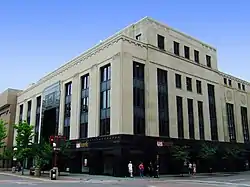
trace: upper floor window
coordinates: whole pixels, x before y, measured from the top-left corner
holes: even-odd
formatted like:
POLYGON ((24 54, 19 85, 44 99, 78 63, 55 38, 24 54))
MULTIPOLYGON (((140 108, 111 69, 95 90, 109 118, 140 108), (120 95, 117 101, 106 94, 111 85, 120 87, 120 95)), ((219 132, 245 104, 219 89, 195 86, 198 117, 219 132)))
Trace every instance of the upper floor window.
POLYGON ((101 68, 101 82, 103 82, 107 81, 111 79, 111 68, 110 64, 107 65, 101 68))
POLYGON ((246 85, 242 84, 242 90, 246 91, 245 90, 245 86, 246 85))
POLYGON ((87 74, 81 77, 81 89, 88 89, 89 87, 89 74, 87 74))
POLYGON ((143 35, 139 34, 137 35, 136 36, 136 40, 141 41, 141 36, 143 35))
POLYGON ((192 91, 192 79, 188 77, 186 77, 186 87, 188 91, 192 91))
POLYGON ((242 84, 238 83, 238 89, 241 89, 241 85, 242 84))
POLYGON ((161 35, 158 34, 157 37, 158 44, 158 48, 164 50, 165 48, 165 43, 164 45, 165 41, 165 37, 161 35))
POLYGON ((206 59, 207 67, 211 67, 211 56, 207 55, 206 54, 206 59))
POLYGON ((190 48, 186 46, 184 46, 184 56, 186 59, 190 59, 190 48))
POLYGON ((65 84, 65 96, 73 95, 72 94, 72 82, 68 82, 70 83, 65 84))
POLYGON ((229 86, 232 86, 232 82, 229 78, 228 82, 229 86))
POLYGON ((179 43, 175 41, 173 42, 174 46, 174 54, 179 56, 180 55, 179 48, 179 43))
POLYGON ((180 88, 181 90, 182 86, 181 75, 179 74, 175 74, 175 76, 176 88, 180 88))
POLYGON ((227 85, 227 80, 228 79, 224 78, 224 84, 227 85))
POLYGON ((194 61, 197 63, 199 63, 199 51, 195 50, 194 51, 194 61))
POLYGON ((197 92, 198 94, 202 94, 202 85, 200 80, 196 80, 196 86, 197 92))
POLYGON ((133 67, 134 65, 133 70, 133 78, 139 80, 144 80, 144 64, 139 63, 135 62, 134 61, 133 67))

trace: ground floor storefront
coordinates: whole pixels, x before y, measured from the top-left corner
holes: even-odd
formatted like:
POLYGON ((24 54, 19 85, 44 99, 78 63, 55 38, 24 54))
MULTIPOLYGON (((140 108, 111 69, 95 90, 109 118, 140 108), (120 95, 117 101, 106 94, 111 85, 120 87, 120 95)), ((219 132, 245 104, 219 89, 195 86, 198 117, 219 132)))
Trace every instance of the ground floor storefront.
MULTIPOLYGON (((143 162, 145 167, 145 172, 147 172, 147 167, 151 161, 153 163, 158 162, 160 174, 168 174, 179 173, 183 165, 183 160, 177 159, 173 157, 172 148, 175 146, 189 146, 189 162, 195 162, 197 165, 197 171, 204 172, 208 172, 208 168, 213 168, 213 171, 224 171, 232 166, 234 170, 240 170, 244 169, 245 159, 249 157, 247 156, 241 159, 237 158, 234 161, 230 160, 230 162, 220 159, 220 155, 216 156, 212 163, 206 161, 199 158, 198 154, 199 154, 201 144, 205 142, 190 140, 184 140, 165 138, 141 136, 129 135, 114 135, 112 136, 100 137, 77 140, 72 140, 69 149, 71 154, 70 159, 65 161, 68 168, 71 173, 86 173, 96 175, 107 175, 123 177, 128 175, 128 165, 129 161, 133 162, 135 174, 139 174, 138 167, 141 162, 143 162)), ((213 144, 217 146, 225 146, 218 142, 213 144)), ((244 144, 239 146, 245 146, 244 144)))

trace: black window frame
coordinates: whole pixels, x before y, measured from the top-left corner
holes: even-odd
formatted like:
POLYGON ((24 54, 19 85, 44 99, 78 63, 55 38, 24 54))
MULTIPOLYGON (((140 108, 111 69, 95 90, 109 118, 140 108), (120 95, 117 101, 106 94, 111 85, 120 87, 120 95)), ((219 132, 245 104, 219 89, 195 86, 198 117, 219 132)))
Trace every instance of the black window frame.
POLYGON ((194 60, 196 63, 200 63, 200 55, 198 50, 194 50, 194 60))
POLYGON ((202 82, 200 80, 196 80, 196 90, 198 94, 202 94, 202 82))
POLYGON ((68 141, 70 138, 70 128, 71 112, 72 107, 71 109, 72 90, 72 81, 69 82, 64 85, 65 87, 65 95, 64 112, 64 125, 63 134, 68 141))
POLYGON ((175 41, 173 41, 174 54, 178 56, 180 56, 180 43, 179 43, 175 41))
POLYGON ((182 89, 182 75, 176 73, 175 76, 175 82, 176 88, 181 89, 182 89))
POLYGON ((27 105, 27 119, 26 119, 28 124, 30 124, 31 120, 31 114, 32 104, 32 100, 29 100, 27 103, 28 107, 27 105))
POLYGON ((161 35, 157 34, 157 47, 162 50, 165 50, 165 37, 161 35))
POLYGON ((177 122, 178 134, 178 138, 180 139, 184 139, 184 126, 183 111, 183 98, 180 96, 176 96, 176 101, 177 117, 177 122))
POLYGON ((193 91, 192 86, 192 78, 188 77, 186 77, 186 87, 187 91, 193 92, 191 91, 193 91))
POLYGON ((250 141, 249 133, 248 120, 248 114, 247 107, 241 106, 241 119, 242 127, 244 142, 246 143, 250 141))
POLYGON ((218 126, 217 117, 216 108, 215 91, 215 86, 211 84, 208 83, 207 85, 208 95, 209 112, 210 125, 211 135, 211 140, 214 141, 218 141, 218 126))
POLYGON ((210 55, 206 55, 206 63, 207 67, 211 68, 212 67, 211 62, 211 56, 210 55))
POLYGON ((228 124, 228 131, 229 141, 232 142, 236 142, 237 138, 236 137, 236 132, 235 121, 234 108, 234 104, 228 103, 226 103, 227 120, 228 124))
POLYGON ((184 58, 189 59, 190 59, 190 47, 184 45, 184 58))
POLYGON ((200 140, 205 140, 205 134, 204 119, 204 115, 203 106, 203 102, 201 101, 197 101, 198 116, 199 130, 200 140))
POLYGON ((40 120, 41 112, 42 100, 41 96, 38 96, 36 99, 36 113, 35 128, 35 135, 34 139, 35 143, 38 143, 39 135, 39 130, 40 120))

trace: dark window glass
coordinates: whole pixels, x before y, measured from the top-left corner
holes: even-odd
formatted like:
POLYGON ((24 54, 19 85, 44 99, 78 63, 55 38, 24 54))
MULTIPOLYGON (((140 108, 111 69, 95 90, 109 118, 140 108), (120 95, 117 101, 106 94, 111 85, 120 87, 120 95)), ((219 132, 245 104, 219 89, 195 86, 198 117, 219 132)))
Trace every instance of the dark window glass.
POLYGON ((199 63, 199 51, 195 50, 194 51, 194 61, 197 63, 199 63))
POLYGON ((218 141, 218 135, 217 122, 216 105, 215 98, 215 94, 214 85, 208 84, 208 93, 209 109, 210 121, 211 135, 211 139, 213 140, 218 141))
POLYGON ((192 79, 188 77, 186 77, 186 87, 188 91, 192 91, 192 79))
POLYGON ((71 103, 72 87, 72 82, 68 82, 70 83, 65 84, 65 97, 64 114, 64 129, 63 133, 66 139, 69 139, 70 137, 70 126, 71 110, 71 103))
POLYGON ((133 126, 134 134, 139 135, 145 135, 145 98, 144 79, 144 65, 136 62, 133 62, 133 101, 134 113, 133 126))
POLYGON ((207 67, 211 67, 211 56, 207 55, 206 56, 207 67))
POLYGON ((101 83, 100 85, 101 89, 100 96, 100 136, 109 135, 110 135, 110 94, 111 86, 110 88, 111 82, 111 68, 110 64, 107 65, 101 68, 101 83))
POLYGON ((241 118, 243 133, 244 138, 244 142, 249 142, 249 130, 248 123, 247 108, 245 107, 241 107, 241 118))
POLYGON ((224 84, 227 85, 227 80, 228 79, 224 78, 224 84))
POLYGON ((89 97, 89 74, 87 74, 81 77, 81 98, 80 115, 80 138, 87 138, 88 136, 88 115, 89 97))
POLYGON ((158 47, 159 49, 164 50, 165 48, 165 43, 164 45, 165 41, 165 37, 160 35, 157 35, 158 47))
POLYGON ((178 96, 176 96, 176 102, 177 112, 177 116, 178 132, 178 137, 180 138, 184 138, 184 131, 183 116, 183 106, 182 97, 178 96))
POLYGON ((228 124, 228 130, 230 142, 235 142, 236 140, 235 124, 234 115, 234 105, 229 103, 226 103, 227 116, 228 124))
POLYGON ((181 75, 179 74, 175 74, 175 76, 176 88, 180 88, 181 89, 182 88, 182 84, 181 75))
POLYGON ((246 91, 245 90, 245 86, 246 85, 242 84, 242 90, 246 91))
POLYGON ((158 107, 159 125, 159 135, 169 137, 169 115, 168 96, 168 75, 167 71, 159 69, 157 69, 157 73, 158 91, 158 107))
POLYGON ((70 83, 65 84, 65 96, 73 95, 72 94, 72 82, 68 82, 70 83))
POLYGON ((202 86, 201 81, 197 80, 196 81, 196 86, 197 92, 198 94, 202 94, 202 86))
POLYGON ((32 101, 30 101, 32 100, 28 101, 28 105, 27 114, 27 123, 30 124, 31 117, 31 113, 32 101))
POLYGON ((19 122, 22 122, 23 120, 22 116, 23 118, 23 104, 21 104, 19 110, 19 122))
POLYGON ((205 140, 205 134, 204 130, 205 132, 204 126, 204 122, 203 107, 203 102, 199 101, 198 102, 198 114, 199 130, 200 138, 201 140, 205 140))
POLYGON ((187 99, 188 110, 188 114, 189 130, 189 138, 191 139, 195 139, 194 123, 194 118, 193 103, 193 99, 187 99))
POLYGON ((228 82, 229 86, 232 86, 232 82, 229 78, 228 82))
POLYGON ((184 56, 186 59, 190 59, 190 48, 186 46, 184 46, 184 56))
POLYGON ((40 117, 41 103, 41 96, 38 96, 36 99, 37 106, 36 107, 36 114, 35 129, 35 142, 38 143, 39 135, 39 131, 40 117))
POLYGON ((180 54, 179 47, 180 49, 179 44, 179 43, 174 41, 173 44, 174 42, 174 54, 179 56, 180 54))
POLYGON ((238 89, 241 89, 241 85, 242 84, 238 83, 238 89))

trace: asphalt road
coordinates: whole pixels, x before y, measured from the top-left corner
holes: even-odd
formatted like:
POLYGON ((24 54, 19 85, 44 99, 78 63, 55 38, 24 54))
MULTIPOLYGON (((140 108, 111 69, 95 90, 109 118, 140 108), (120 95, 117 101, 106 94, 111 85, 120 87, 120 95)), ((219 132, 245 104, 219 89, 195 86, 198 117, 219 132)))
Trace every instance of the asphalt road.
POLYGON ((101 187, 99 186, 106 187, 132 187, 130 186, 137 187, 207 187, 250 187, 250 173, 244 173, 242 174, 229 175, 223 176, 224 175, 218 176, 204 176, 177 178, 162 178, 158 180, 151 180, 148 178, 142 179, 128 180, 118 181, 114 179, 109 181, 108 180, 102 181, 98 180, 82 181, 77 180, 73 181, 64 181, 56 180, 58 181, 53 181, 42 179, 37 179, 25 178, 14 176, 0 175, 0 187, 25 187, 29 186, 44 187, 68 187, 70 184, 70 187, 101 187))

